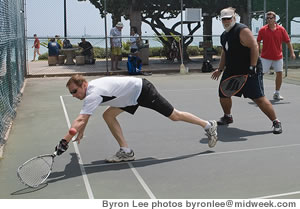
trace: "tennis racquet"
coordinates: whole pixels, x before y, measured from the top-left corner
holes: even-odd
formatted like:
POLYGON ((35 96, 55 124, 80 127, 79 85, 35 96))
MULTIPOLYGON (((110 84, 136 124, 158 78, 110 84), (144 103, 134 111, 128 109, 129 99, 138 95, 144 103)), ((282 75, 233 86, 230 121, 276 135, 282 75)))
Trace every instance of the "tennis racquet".
POLYGON ((49 176, 51 172, 53 167, 54 159, 57 155, 56 151, 52 154, 41 155, 30 159, 21 165, 17 170, 17 175, 20 181, 24 184, 28 186, 33 188, 37 187, 46 181, 49 176))
POLYGON ((220 87, 220 89, 224 96, 229 97, 233 96, 239 92, 242 89, 246 82, 248 77, 248 75, 235 75, 230 77, 225 79, 225 80, 221 82, 220 87))

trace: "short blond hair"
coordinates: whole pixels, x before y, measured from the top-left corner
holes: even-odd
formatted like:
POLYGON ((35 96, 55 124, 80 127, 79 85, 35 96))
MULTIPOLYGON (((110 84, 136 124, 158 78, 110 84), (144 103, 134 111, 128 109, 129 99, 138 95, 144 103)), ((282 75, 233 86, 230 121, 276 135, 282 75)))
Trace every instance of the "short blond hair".
POLYGON ((70 79, 68 81, 66 85, 66 87, 68 87, 72 84, 70 83, 73 83, 78 86, 81 87, 83 83, 87 83, 87 80, 83 77, 85 76, 78 74, 74 74, 76 75, 72 75, 70 79))

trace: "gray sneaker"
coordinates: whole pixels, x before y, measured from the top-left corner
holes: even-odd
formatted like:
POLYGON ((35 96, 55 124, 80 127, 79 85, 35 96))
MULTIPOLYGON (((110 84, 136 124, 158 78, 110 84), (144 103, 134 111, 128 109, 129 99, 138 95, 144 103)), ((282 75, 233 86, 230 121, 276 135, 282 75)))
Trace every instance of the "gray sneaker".
POLYGON ((121 149, 116 153, 116 154, 111 157, 106 159, 107 162, 112 163, 120 162, 125 161, 123 162, 127 161, 131 161, 135 160, 134 151, 133 153, 132 149, 130 153, 127 153, 121 149))
POLYGON ((274 93, 273 98, 275 100, 282 100, 285 98, 283 97, 278 93, 274 93))
POLYGON ((218 139, 217 134, 217 122, 214 120, 209 120, 211 121, 207 121, 211 124, 211 128, 210 128, 207 130, 205 130, 209 140, 208 142, 208 146, 211 148, 215 146, 217 142, 218 139))

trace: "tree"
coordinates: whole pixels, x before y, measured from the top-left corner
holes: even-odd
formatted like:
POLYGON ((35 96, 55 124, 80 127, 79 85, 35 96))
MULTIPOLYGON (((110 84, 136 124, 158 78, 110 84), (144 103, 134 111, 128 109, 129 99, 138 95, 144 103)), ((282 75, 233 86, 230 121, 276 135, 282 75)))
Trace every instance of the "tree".
MULTIPOLYGON (((112 14, 113 24, 114 26, 120 20, 122 16, 126 19, 131 19, 131 26, 137 26, 139 33, 141 29, 141 21, 149 25, 164 45, 170 49, 173 41, 175 36, 180 36, 181 32, 179 29, 182 21, 179 21, 173 25, 165 25, 164 20, 170 20, 179 17, 181 13, 181 0, 106 0, 106 4, 107 12, 112 14), (140 14, 140 20, 138 17, 140 14)), ((204 36, 204 41, 208 41, 211 39, 212 31, 212 18, 217 17, 219 14, 220 10, 226 7, 234 5, 238 5, 237 12, 242 11, 242 17, 248 12, 243 8, 247 7, 247 0, 184 0, 184 8, 202 8, 203 16, 203 29, 205 37, 204 36)), ((183 56, 185 60, 189 59, 186 49, 194 40, 193 35, 201 26, 200 22, 183 22, 184 26, 188 30, 188 34, 183 39, 183 56)), ((103 18, 104 16, 104 0, 89 0, 100 12, 103 18)), ((77 0, 80 1, 87 1, 85 0, 77 0)), ((177 43, 179 47, 179 42, 177 42, 177 43)))

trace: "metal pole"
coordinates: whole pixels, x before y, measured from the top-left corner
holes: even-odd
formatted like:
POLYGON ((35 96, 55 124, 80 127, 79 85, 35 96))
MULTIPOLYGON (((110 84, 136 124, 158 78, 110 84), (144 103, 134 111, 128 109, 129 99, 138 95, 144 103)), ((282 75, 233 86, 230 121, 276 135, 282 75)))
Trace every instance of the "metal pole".
POLYGON ((187 73, 187 69, 185 67, 183 63, 183 0, 181 0, 181 43, 179 48, 181 49, 180 52, 181 50, 181 55, 180 53, 181 59, 180 72, 181 74, 185 74, 187 73))
MULTIPOLYGON (((285 50, 285 77, 287 77, 288 65, 288 48, 286 45, 285 50)), ((288 13, 288 0, 286 0, 286 30, 289 34, 289 28, 288 13)))
POLYGON ((106 60, 106 71, 108 75, 108 50, 107 35, 107 13, 106 0, 104 0, 104 11, 105 17, 104 15, 105 23, 105 44, 106 48, 105 46, 106 60))
POLYGON ((183 0, 181 0, 181 50, 182 48, 181 53, 182 51, 181 56, 181 64, 183 64, 183 0))
POLYGON ((67 23, 66 8, 66 0, 64 0, 64 36, 66 39, 67 35, 67 23))
POLYGON ((267 24, 266 23, 266 0, 264 0, 264 10, 263 21, 263 25, 267 24))
POLYGON ((24 37, 24 52, 26 59, 24 59, 24 68, 25 66, 24 76, 27 77, 29 73, 29 68, 27 60, 28 60, 28 55, 27 51, 28 51, 27 37, 28 39, 27 34, 27 13, 26 8, 27 8, 26 4, 27 6, 26 0, 24 0, 23 9, 22 7, 23 11, 23 15, 24 27, 23 33, 24 37))

